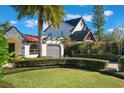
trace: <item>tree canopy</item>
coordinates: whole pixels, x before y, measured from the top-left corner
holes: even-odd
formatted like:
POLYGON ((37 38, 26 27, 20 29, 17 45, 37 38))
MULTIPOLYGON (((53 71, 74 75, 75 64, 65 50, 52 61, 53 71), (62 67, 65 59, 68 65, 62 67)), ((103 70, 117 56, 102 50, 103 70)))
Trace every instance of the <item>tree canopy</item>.
POLYGON ((104 38, 104 28, 105 22, 104 11, 104 7, 101 5, 95 5, 93 8, 93 19, 92 20, 93 26, 95 30, 96 39, 99 41, 102 41, 104 38))

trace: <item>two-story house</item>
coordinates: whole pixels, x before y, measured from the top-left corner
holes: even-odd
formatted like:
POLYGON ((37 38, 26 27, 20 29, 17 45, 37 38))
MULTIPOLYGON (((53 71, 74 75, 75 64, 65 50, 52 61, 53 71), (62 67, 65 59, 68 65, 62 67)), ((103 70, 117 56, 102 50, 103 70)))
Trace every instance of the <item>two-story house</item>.
POLYGON ((91 41, 95 42, 95 38, 92 32, 88 27, 85 22, 84 23, 83 17, 78 18, 64 21, 62 21, 59 28, 58 29, 53 27, 54 26, 49 26, 45 31, 47 36, 50 37, 59 37, 66 36, 70 37, 72 41, 91 41))

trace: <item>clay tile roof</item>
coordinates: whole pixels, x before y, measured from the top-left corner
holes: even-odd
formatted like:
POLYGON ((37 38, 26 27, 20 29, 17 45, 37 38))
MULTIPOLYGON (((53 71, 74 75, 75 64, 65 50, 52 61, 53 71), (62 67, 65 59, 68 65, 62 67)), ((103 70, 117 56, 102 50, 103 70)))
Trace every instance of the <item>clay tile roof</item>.
POLYGON ((31 35, 25 34, 23 34, 23 37, 26 39, 23 41, 27 42, 31 42, 36 43, 38 42, 38 36, 31 35))

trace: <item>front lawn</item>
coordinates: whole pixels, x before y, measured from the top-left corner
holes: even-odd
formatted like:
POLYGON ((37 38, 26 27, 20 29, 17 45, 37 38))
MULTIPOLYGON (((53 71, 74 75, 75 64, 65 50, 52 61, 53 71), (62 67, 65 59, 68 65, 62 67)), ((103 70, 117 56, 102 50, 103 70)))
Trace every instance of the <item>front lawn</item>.
POLYGON ((21 72, 13 74, 6 75, 5 77, 5 81, 11 84, 15 87, 22 88, 37 88, 42 87, 53 88, 51 87, 58 88, 73 88, 71 87, 80 88, 102 88, 107 87, 105 88, 114 87, 124 87, 124 80, 111 76, 101 74, 97 72, 94 72, 82 70, 73 69, 63 68, 53 68, 49 69, 44 69, 36 70, 21 72))

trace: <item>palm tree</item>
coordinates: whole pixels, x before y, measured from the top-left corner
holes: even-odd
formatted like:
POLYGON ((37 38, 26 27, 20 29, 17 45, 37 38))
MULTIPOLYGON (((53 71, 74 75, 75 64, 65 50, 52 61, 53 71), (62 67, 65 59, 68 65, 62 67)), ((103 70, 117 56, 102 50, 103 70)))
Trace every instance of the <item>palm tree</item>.
POLYGON ((38 40, 39 38, 38 47, 39 51, 38 53, 38 57, 39 57, 43 56, 41 55, 42 49, 41 47, 42 43, 42 36, 43 22, 46 22, 50 25, 54 26, 55 28, 59 28, 60 23, 64 16, 64 10, 63 6, 51 6, 53 5, 49 6, 45 5, 46 6, 41 5, 37 6, 39 5, 25 5, 27 6, 21 5, 18 5, 14 6, 10 6, 13 7, 18 13, 18 17, 16 18, 20 19, 27 16, 28 18, 32 18, 36 16, 38 16, 38 40))

